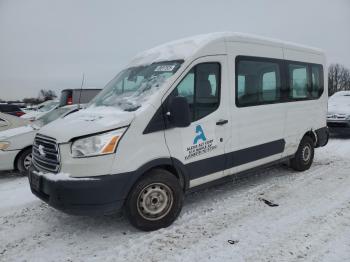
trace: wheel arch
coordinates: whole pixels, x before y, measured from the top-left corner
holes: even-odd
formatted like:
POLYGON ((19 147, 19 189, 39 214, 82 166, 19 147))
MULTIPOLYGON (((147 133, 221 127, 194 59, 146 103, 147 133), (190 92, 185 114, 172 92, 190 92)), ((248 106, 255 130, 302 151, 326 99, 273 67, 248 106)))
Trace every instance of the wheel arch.
POLYGON ((129 185, 128 189, 127 190, 126 195, 128 195, 130 191, 137 182, 145 176, 146 176, 149 171, 156 169, 162 169, 166 170, 175 176, 179 180, 180 184, 183 189, 184 192, 188 189, 189 185, 189 179, 184 165, 178 160, 174 158, 163 158, 159 159, 153 160, 145 164, 139 168, 134 172, 134 177, 129 185))
POLYGON ((308 137, 310 137, 313 141, 314 148, 315 147, 316 147, 318 140, 318 138, 316 132, 314 130, 310 130, 308 131, 303 135, 302 139, 307 136, 308 137))

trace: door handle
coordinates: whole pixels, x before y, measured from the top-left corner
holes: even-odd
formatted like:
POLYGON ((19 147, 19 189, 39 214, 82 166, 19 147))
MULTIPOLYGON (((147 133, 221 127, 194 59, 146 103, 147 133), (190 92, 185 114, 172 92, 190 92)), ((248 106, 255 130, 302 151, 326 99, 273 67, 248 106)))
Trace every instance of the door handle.
POLYGON ((222 120, 224 119, 218 121, 217 120, 216 125, 224 125, 228 123, 228 120, 222 120))

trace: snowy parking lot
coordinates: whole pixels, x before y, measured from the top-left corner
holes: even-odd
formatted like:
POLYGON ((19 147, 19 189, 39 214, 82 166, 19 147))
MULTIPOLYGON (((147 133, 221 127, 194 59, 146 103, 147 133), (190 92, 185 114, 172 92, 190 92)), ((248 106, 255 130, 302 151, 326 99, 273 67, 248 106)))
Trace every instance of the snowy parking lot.
POLYGON ((326 147, 317 149, 314 163, 310 170, 300 173, 293 171, 284 165, 262 170, 246 179, 210 188, 187 196, 182 212, 173 225, 168 228, 148 233, 139 231, 130 226, 122 215, 94 217, 80 217, 67 215, 51 208, 31 194, 26 176, 2 173, 0 177, 0 261, 230 261, 350 261, 350 138, 333 138, 326 147))

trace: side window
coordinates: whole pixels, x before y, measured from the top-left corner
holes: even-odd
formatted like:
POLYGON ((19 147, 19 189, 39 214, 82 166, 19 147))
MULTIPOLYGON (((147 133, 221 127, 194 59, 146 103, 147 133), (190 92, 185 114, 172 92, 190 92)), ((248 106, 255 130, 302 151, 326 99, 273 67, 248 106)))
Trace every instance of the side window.
POLYGON ((271 71, 273 72, 268 72, 263 74, 262 85, 262 100, 266 102, 269 101, 275 101, 277 98, 277 78, 276 71, 271 71))
POLYGON ((311 68, 311 78, 312 82, 311 97, 314 98, 318 98, 322 95, 324 87, 323 84, 323 71, 322 66, 316 65, 312 65, 311 68))
POLYGON ((243 75, 238 75, 237 91, 238 95, 237 93, 238 98, 242 97, 244 95, 245 91, 245 76, 243 75))
POLYGON ((175 89, 172 94, 172 96, 182 96, 186 98, 190 106, 192 117, 192 121, 198 120, 208 115, 213 112, 218 108, 220 101, 220 63, 204 63, 198 65, 191 69, 175 89))
POLYGON ((288 67, 289 76, 290 94, 290 98, 297 99, 299 99, 308 98, 309 94, 308 81, 308 74, 307 65, 289 64, 288 67))
POLYGON ((280 101, 281 85, 280 66, 278 62, 270 61, 263 61, 262 59, 256 60, 252 59, 246 60, 244 58, 236 60, 236 106, 249 106, 270 103, 274 103, 280 101))
POLYGON ((178 96, 182 96, 186 98, 187 98, 189 104, 193 105, 194 87, 194 71, 193 68, 179 84, 177 87, 177 90, 178 96))

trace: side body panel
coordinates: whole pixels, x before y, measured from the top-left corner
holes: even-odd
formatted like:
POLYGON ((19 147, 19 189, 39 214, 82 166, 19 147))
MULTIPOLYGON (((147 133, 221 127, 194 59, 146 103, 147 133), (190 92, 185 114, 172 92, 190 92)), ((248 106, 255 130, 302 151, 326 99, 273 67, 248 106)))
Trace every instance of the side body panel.
POLYGON ((286 109, 286 130, 285 134, 286 142, 286 150, 284 153, 284 157, 295 153, 303 136, 309 131, 313 131, 327 126, 326 122, 328 98, 327 81, 327 70, 324 56, 298 50, 284 48, 284 60, 295 61, 309 63, 319 64, 323 65, 323 82, 324 90, 322 95, 319 99, 300 101, 285 103, 286 109))
MULTIPOLYGON (((238 172, 279 159, 283 150, 283 144, 285 124, 286 105, 281 103, 261 105, 242 107, 238 107, 235 101, 237 93, 233 92, 233 96, 231 97, 230 108, 232 127, 231 131, 232 136, 231 151, 248 150, 246 160, 242 162, 236 159, 243 154, 233 155, 229 161, 229 167, 225 172, 227 175, 238 172), (260 154, 255 149, 266 153, 260 154)), ((235 61, 238 56, 265 57, 263 58, 283 59, 283 51, 281 47, 239 42, 228 42, 229 58, 229 68, 230 86, 232 90, 236 89, 235 83, 236 65, 235 61)))
POLYGON ((131 124, 118 145, 113 164, 110 173, 115 174, 135 171, 146 163, 150 162, 154 160, 166 158, 170 159, 170 155, 164 137, 164 130, 154 132, 147 134, 143 134, 145 127, 157 110, 151 104, 148 109, 139 114, 131 124))

